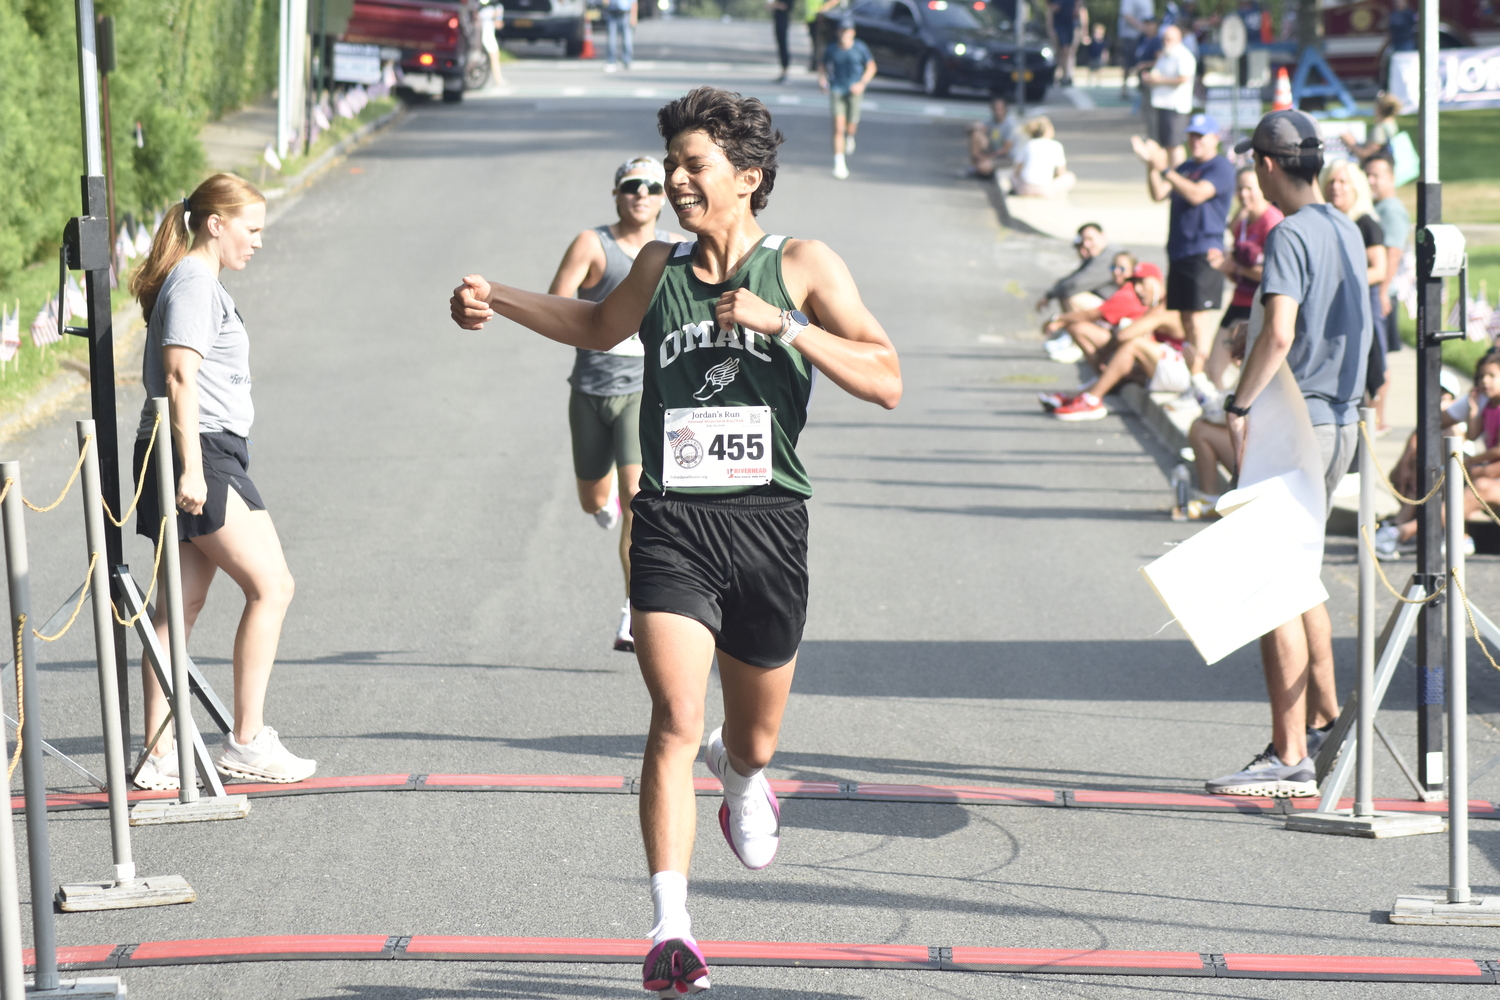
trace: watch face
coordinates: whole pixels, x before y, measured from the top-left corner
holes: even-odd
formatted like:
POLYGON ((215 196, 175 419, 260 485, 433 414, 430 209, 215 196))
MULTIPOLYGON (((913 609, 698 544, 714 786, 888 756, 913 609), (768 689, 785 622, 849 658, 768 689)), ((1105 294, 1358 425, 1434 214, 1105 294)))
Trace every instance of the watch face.
POLYGON ((796 310, 792 310, 789 315, 793 321, 799 325, 804 326, 809 325, 809 321, 806 315, 800 311, 796 310))

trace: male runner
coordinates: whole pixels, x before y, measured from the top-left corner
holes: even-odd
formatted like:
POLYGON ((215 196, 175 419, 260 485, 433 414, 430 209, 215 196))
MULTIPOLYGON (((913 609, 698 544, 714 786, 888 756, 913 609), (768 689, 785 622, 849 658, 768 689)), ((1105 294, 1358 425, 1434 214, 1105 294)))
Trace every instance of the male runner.
POLYGON ((521 291, 469 275, 451 298, 452 317, 464 329, 479 329, 495 312, 559 342, 606 351, 638 330, 647 355, 641 413, 642 491, 634 500, 631 594, 638 659, 653 705, 641 780, 640 813, 656 921, 643 972, 643 986, 665 998, 708 988, 708 968, 692 934, 685 898, 697 816, 691 773, 702 741, 708 678, 717 656, 726 722, 708 738, 707 763, 725 787, 719 825, 735 855, 750 869, 768 866, 779 843, 779 806, 763 772, 776 748, 805 618, 808 477, 796 453, 814 368, 856 397, 893 409, 903 388, 892 342, 863 304, 844 262, 822 242, 766 235, 754 221, 775 183, 780 135, 761 101, 702 86, 658 111, 658 126, 667 143, 667 194, 683 228, 698 237, 695 243, 646 245, 623 283, 598 304, 521 291))
POLYGON ((845 179, 849 176, 845 156, 854 152, 860 113, 860 102, 867 85, 876 73, 877 67, 869 48, 856 37, 856 29, 852 18, 840 22, 836 39, 827 45, 819 72, 819 87, 829 94, 833 119, 834 178, 845 179))
MULTIPOLYGON (((644 369, 644 349, 638 336, 633 335, 607 352, 578 348, 570 383, 569 421, 580 505, 607 531, 623 520, 620 549, 627 596, 614 642, 616 651, 634 651, 628 595, 630 571, 629 543, 632 518, 629 505, 638 490, 641 459, 637 426, 644 369)), ((598 302, 623 281, 640 249, 652 240, 679 242, 683 237, 655 227, 664 201, 664 170, 656 159, 644 155, 625 162, 615 172, 614 196, 619 222, 582 231, 570 245, 549 288, 550 294, 598 302)))

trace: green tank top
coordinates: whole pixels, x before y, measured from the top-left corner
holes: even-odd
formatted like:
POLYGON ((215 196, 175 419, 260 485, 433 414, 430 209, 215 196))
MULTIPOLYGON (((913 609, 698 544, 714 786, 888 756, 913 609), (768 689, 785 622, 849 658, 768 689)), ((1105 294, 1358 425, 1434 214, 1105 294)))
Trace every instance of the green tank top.
MULTIPOLYGON (((719 330, 713 311, 724 291, 743 287, 778 309, 795 309, 783 280, 781 262, 786 237, 769 235, 727 282, 709 285, 695 275, 693 265, 694 243, 678 243, 668 261, 640 328, 646 363, 639 424, 643 465, 642 490, 702 496, 732 496, 756 493, 810 498, 811 485, 794 449, 805 423, 813 370, 796 348, 783 345, 777 337, 741 329, 719 330), (665 420, 668 409, 766 407, 770 409, 771 483, 663 489, 663 460, 672 461, 674 452, 665 447, 665 420)), ((695 444, 712 452, 723 443, 710 437, 695 444)))

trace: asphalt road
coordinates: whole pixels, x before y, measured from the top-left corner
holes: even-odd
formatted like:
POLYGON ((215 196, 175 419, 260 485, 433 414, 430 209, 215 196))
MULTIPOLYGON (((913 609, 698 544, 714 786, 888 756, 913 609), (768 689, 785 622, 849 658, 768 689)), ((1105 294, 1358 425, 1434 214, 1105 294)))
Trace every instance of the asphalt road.
MULTIPOLYGON (((278 214, 251 269, 226 279, 252 332, 257 412, 252 472, 275 517, 298 585, 268 706, 268 721, 327 775, 409 772, 637 774, 649 706, 632 658, 609 649, 621 595, 613 541, 576 508, 564 408, 571 351, 501 322, 473 335, 446 320, 447 294, 466 271, 541 289, 573 233, 608 219, 611 170, 629 155, 657 150, 653 98, 609 98, 502 98, 423 106, 278 214)), ((1043 418, 1032 397, 1039 388, 1070 385, 1074 373, 1042 358, 1028 304, 1071 255, 1066 246, 1001 230, 981 188, 955 178, 963 159, 959 126, 936 116, 872 116, 844 183, 828 176, 827 119, 797 106, 780 113, 784 164, 762 225, 770 232, 823 239, 842 255, 901 352, 907 395, 889 414, 820 385, 801 450, 812 475, 812 608, 774 777, 1188 791, 1245 763, 1268 739, 1263 687, 1252 651, 1205 668, 1136 571, 1196 528, 1170 522, 1163 456, 1140 424, 1120 416, 1080 427, 1043 418)), ((705 797, 690 898, 701 938, 1340 954, 1488 956, 1495 951, 1489 930, 1390 926, 1382 919, 1397 894, 1436 889, 1446 878, 1445 838, 1357 841, 1292 834, 1264 817, 787 800, 782 854, 767 872, 744 872, 721 843, 705 797)), ((269 934, 340 933, 627 937, 645 934, 651 915, 631 795, 369 794, 258 800, 246 821, 141 829, 133 837, 142 874, 184 874, 201 896, 190 906, 57 917, 63 944, 269 934)), ((628 967, 330 962, 140 969, 124 974, 133 997, 541 998, 642 996, 628 967)), ((741 998, 1438 996, 1443 987, 720 968, 714 992, 741 998)), ((44 732, 99 768, 92 644, 83 625, 43 654, 44 732)), ((53 514, 28 517, 38 615, 52 610, 84 574, 77 496, 53 514)), ((51 825, 55 882, 103 878, 110 860, 104 815, 58 814, 51 825)), ((73 413, 7 448, 25 462, 28 497, 45 496, 67 476, 73 413)), ((224 694, 239 594, 220 580, 193 638, 192 653, 224 694)), ((1353 680, 1353 546, 1331 539, 1327 569, 1344 688, 1353 680)), ((1500 680, 1474 667, 1474 760, 1500 751, 1500 680)), ((1471 863, 1477 892, 1500 892, 1500 830, 1476 820, 1471 863)), ((1382 720, 1408 750, 1414 746, 1410 673, 1401 675, 1382 720)), ((1482 601, 1497 593, 1494 561, 1474 563, 1469 590, 1482 601)), ((133 428, 141 389, 121 385, 121 427, 133 428)), ((1405 795, 1396 769, 1380 758, 1377 792, 1405 795)), ((1475 796, 1500 796, 1500 772, 1474 783, 1475 796)), ((149 573, 149 550, 132 537, 131 564, 149 573)), ((77 781, 49 763, 57 788, 77 781)))

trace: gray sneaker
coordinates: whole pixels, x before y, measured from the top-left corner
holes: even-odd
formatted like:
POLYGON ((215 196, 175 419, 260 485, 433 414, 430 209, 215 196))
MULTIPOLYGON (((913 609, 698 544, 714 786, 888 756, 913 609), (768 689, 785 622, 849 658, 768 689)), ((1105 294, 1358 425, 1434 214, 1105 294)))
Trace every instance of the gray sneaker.
POLYGON ((1324 742, 1332 731, 1334 723, 1328 723, 1325 727, 1317 728, 1309 726, 1306 732, 1306 738, 1307 752, 1310 757, 1316 758, 1324 742))
POLYGON ((1205 787, 1210 794, 1273 797, 1315 797, 1318 793, 1313 758, 1305 757, 1295 765, 1285 765, 1270 745, 1245 768, 1233 774, 1206 782, 1205 787))
POLYGON ((275 729, 265 725, 249 743, 239 744, 231 733, 224 734, 222 751, 216 762, 217 769, 223 776, 275 783, 293 783, 307 779, 315 773, 317 765, 315 760, 296 757, 283 746, 275 729))

